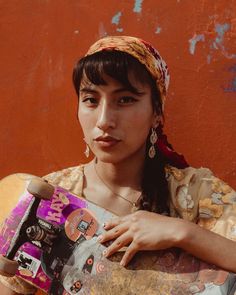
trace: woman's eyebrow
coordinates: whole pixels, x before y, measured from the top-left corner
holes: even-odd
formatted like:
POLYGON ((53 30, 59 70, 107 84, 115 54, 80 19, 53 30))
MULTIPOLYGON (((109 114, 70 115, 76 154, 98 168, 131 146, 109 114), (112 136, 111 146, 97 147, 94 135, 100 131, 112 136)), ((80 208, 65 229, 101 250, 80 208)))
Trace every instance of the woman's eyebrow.
MULTIPOLYGON (((136 90, 138 89, 133 88, 121 87, 122 88, 118 88, 112 91, 113 94, 118 94, 124 92, 130 92, 134 94, 139 96, 140 94, 140 96, 145 94, 147 92, 143 92, 136 90)), ((84 87, 80 89, 80 92, 85 93, 98 93, 98 91, 96 91, 96 90, 89 87, 84 87)))
POLYGON ((139 91, 138 89, 134 88, 124 87, 120 87, 122 88, 118 88, 113 91, 114 94, 118 94, 124 92, 130 92, 138 96, 141 96, 147 93, 144 91, 139 91))
POLYGON ((91 88, 87 87, 84 87, 80 89, 80 92, 84 92, 97 93, 97 91, 91 88))

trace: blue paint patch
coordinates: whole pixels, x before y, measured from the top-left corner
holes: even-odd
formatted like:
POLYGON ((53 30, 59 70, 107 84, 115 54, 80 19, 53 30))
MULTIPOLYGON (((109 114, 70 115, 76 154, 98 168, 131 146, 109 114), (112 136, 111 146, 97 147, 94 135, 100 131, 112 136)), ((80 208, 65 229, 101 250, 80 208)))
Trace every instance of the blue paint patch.
POLYGON ((236 64, 235 64, 229 68, 229 71, 232 72, 236 72, 236 64))
POLYGON ((156 34, 160 34, 162 30, 162 28, 161 27, 157 27, 155 33, 156 34))
POLYGON ((120 23, 120 19, 122 15, 122 12, 118 11, 116 15, 114 15, 111 21, 111 23, 117 26, 116 31, 119 32, 123 32, 123 28, 122 27, 118 27, 120 23))
POLYGON ((189 50, 192 55, 194 55, 196 47, 196 44, 201 41, 203 42, 205 41, 205 37, 204 34, 200 34, 198 35, 196 34, 192 37, 194 38, 189 39, 190 47, 189 45, 189 50))
POLYGON ((236 92, 236 75, 235 77, 236 69, 236 64, 234 64, 228 68, 228 71, 232 73, 233 75, 232 80, 228 83, 227 87, 225 87, 223 88, 225 92, 236 92))
POLYGON ((210 46, 210 49, 215 50, 220 50, 223 55, 227 58, 230 59, 234 59, 236 58, 236 54, 230 54, 223 44, 224 42, 225 33, 229 31, 231 29, 231 25, 227 23, 221 24, 217 23, 219 24, 215 24, 215 31, 217 35, 210 46))
POLYGON ((135 0, 135 4, 133 10, 133 12, 137 13, 141 13, 142 9, 142 4, 143 0, 135 0))
POLYGON ((118 12, 117 14, 113 16, 111 23, 117 25, 119 25, 120 19, 122 15, 122 12, 118 12))
POLYGON ((227 92, 236 92, 236 77, 234 77, 230 84, 227 88, 224 88, 224 91, 227 92))
POLYGON ((217 51, 220 47, 221 49, 222 44, 224 40, 224 34, 228 31, 229 31, 231 27, 230 28, 230 24, 226 23, 224 24, 216 24, 215 27, 215 31, 217 34, 217 38, 216 36, 214 43, 213 41, 213 46, 217 51))

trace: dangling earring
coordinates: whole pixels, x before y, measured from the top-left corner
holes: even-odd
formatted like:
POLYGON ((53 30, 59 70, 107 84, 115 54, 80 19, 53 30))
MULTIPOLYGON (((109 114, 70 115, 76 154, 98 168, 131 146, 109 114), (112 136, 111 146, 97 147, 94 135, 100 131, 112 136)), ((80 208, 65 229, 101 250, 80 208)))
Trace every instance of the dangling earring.
POLYGON ((149 153, 148 153, 150 158, 153 159, 155 157, 156 153, 155 147, 154 145, 157 141, 158 138, 157 135, 155 128, 152 128, 150 137, 151 147, 149 149, 149 153))
POLYGON ((86 145, 86 149, 84 153, 87 158, 88 158, 90 154, 90 150, 88 145, 85 140, 85 137, 84 140, 86 145))

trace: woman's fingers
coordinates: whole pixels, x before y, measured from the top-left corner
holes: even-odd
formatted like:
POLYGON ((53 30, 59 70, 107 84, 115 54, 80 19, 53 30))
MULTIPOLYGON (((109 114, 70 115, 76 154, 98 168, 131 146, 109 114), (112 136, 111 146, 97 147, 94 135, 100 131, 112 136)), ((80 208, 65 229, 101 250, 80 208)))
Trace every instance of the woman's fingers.
POLYGON ((100 236, 99 235, 98 240, 100 243, 104 243, 110 240, 114 240, 115 239, 124 233, 127 229, 126 229, 124 224, 119 224, 121 225, 118 225, 105 232, 100 236))
POLYGON ((125 221, 125 217, 115 217, 117 218, 112 218, 112 219, 104 223, 103 226, 105 230, 109 230, 122 223, 125 221))
POLYGON ((105 257, 108 257, 115 253, 125 246, 131 242, 131 238, 129 236, 127 232, 120 236, 115 240, 113 242, 108 248, 104 250, 104 253, 103 253, 105 257))
POLYGON ((139 250, 137 246, 133 241, 126 250, 124 254, 120 263, 120 265, 125 266, 127 265, 138 251, 139 250))

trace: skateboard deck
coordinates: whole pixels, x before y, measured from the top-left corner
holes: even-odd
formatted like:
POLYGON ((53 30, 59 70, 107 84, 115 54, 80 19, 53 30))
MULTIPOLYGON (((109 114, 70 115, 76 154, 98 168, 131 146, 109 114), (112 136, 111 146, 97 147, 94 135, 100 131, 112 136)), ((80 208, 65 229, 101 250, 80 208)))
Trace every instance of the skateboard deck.
POLYGON ((139 252, 125 269, 119 265, 122 253, 120 252, 107 259, 103 257, 102 253, 106 246, 98 243, 97 238, 104 230, 101 224, 115 216, 106 210, 71 193, 60 187, 55 187, 52 197, 46 200, 35 197, 27 191, 27 187, 34 176, 25 174, 15 174, 0 180, 0 199, 4 206, 1 210, 0 253, 10 259, 14 259, 19 265, 15 274, 49 294, 57 295, 82 294, 104 294, 108 295, 143 294, 177 295, 182 294, 202 294, 207 295, 234 294, 233 285, 236 279, 234 275, 199 260, 189 254, 178 249, 172 249, 161 251, 139 252))

